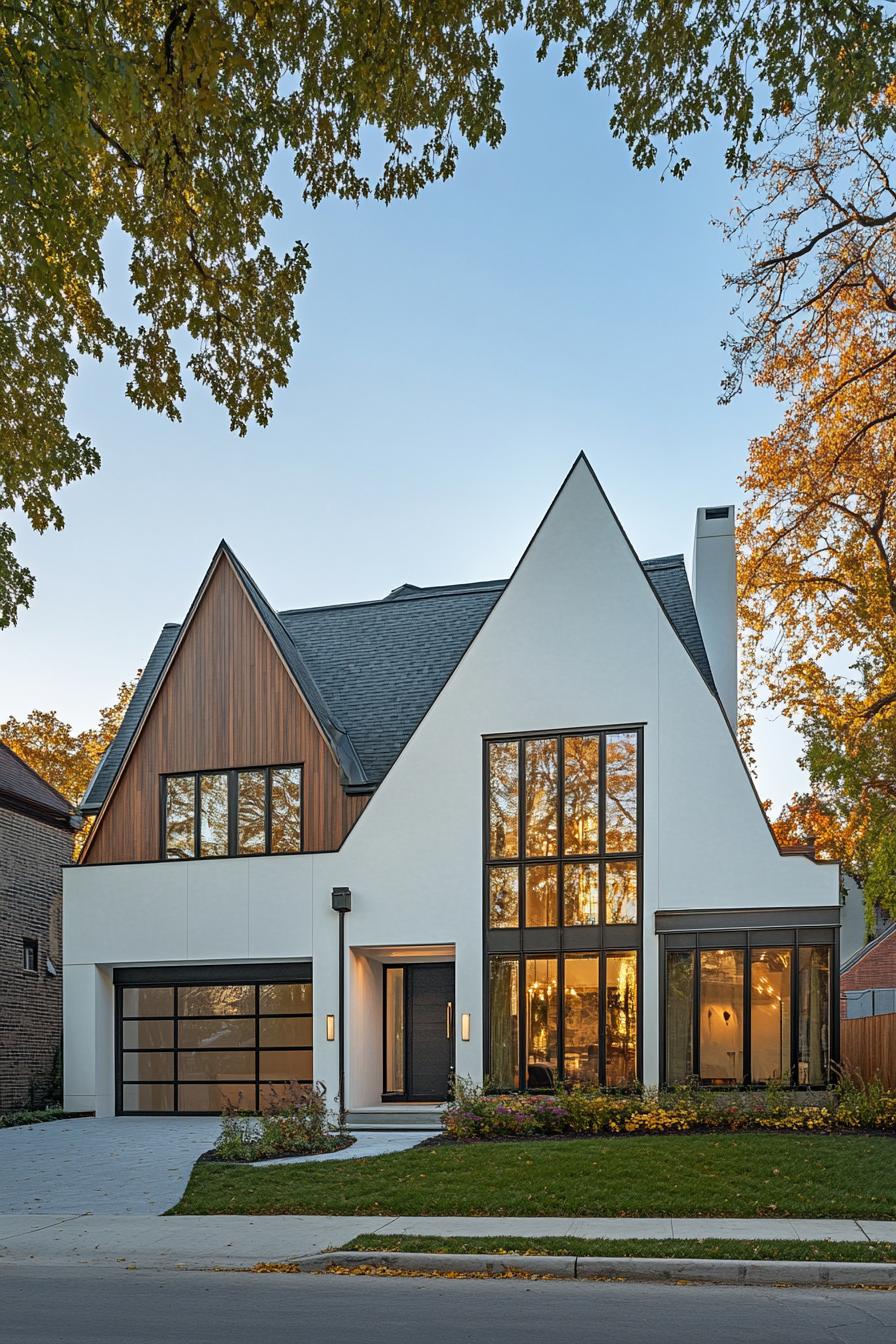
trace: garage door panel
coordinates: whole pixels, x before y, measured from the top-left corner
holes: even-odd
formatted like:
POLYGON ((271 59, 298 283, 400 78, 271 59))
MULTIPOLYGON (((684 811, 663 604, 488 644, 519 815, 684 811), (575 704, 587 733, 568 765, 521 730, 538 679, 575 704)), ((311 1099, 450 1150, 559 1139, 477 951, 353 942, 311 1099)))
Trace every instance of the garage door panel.
POLYGON ((222 985, 182 986, 178 987, 178 1014, 182 1016, 195 1016, 255 1014, 255 996, 256 986, 252 984, 236 985, 222 985))
POLYGON ((222 1019, 218 1018, 206 1019, 181 1019, 178 1024, 178 1048, 210 1048, 227 1049, 254 1048, 256 1043, 256 1019, 248 1018, 222 1019))
POLYGON ((206 1112, 219 1113, 231 1105, 239 1110, 252 1111, 256 1110, 256 1089, 254 1084, 244 1085, 235 1082, 229 1083, 179 1084, 178 1089, 178 1109, 182 1112, 206 1112))
POLYGON ((122 1022, 122 1046, 125 1050, 132 1049, 168 1049, 174 1047, 174 1020, 161 1020, 145 1019, 143 1020, 127 1020, 122 1022))
POLYGON ((174 1085, 143 1083, 137 1084, 131 1083, 123 1085, 123 1109, 129 1112, 158 1112, 165 1113, 173 1110, 174 1102, 174 1085))
POLYGON ((124 1082, 165 1082, 174 1080, 174 1052, 144 1052, 126 1052, 123 1057, 122 1076, 124 1082))

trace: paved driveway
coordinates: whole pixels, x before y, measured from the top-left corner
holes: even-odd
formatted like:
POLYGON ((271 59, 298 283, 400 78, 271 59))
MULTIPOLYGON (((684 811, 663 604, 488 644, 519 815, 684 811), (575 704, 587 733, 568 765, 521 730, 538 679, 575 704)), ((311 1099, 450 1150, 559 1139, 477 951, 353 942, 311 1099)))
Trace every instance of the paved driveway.
POLYGON ((178 1202, 197 1156, 212 1146, 219 1129, 217 1117, 134 1117, 130 1118, 64 1120, 0 1130, 0 1214, 159 1214, 178 1202))

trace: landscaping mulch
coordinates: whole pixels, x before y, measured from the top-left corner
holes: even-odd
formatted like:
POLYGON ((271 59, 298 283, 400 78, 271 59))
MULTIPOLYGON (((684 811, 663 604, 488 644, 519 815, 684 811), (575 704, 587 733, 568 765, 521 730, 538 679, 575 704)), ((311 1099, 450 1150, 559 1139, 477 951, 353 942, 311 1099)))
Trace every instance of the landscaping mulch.
POLYGON ((197 1163, 213 1163, 233 1165, 253 1165, 259 1162, 275 1161, 292 1157, 321 1156, 330 1155, 351 1147, 356 1141, 355 1135, 348 1135, 324 1148, 309 1148, 287 1149, 262 1156, 230 1157, 223 1156, 214 1148, 202 1153, 197 1159, 197 1163))

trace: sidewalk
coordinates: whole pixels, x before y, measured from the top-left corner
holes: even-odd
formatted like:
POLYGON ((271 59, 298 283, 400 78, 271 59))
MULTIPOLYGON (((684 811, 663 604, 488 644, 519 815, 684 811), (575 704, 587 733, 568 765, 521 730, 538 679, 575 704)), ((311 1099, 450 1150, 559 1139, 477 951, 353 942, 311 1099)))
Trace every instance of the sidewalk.
POLYGON ((143 1268, 246 1268, 260 1262, 289 1260, 342 1246, 360 1234, 531 1237, 646 1238, 690 1239, 710 1237, 734 1239, 865 1241, 896 1241, 896 1221, 857 1220, 566 1218, 434 1218, 279 1216, 257 1217, 205 1217, 0 1215, 0 1263, 113 1264, 143 1268))

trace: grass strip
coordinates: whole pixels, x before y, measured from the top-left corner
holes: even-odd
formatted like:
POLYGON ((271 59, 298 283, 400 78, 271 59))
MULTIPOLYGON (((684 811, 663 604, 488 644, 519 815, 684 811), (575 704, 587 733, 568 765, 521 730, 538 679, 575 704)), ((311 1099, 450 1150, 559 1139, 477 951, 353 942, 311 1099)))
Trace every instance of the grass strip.
POLYGON ((198 1163, 179 1204, 169 1212, 188 1215, 323 1214, 327 1215, 658 1216, 799 1217, 894 1218, 896 1211, 896 1140, 890 1135, 696 1134, 526 1142, 488 1142, 419 1148, 374 1157, 255 1168, 219 1163, 198 1163))
POLYGON ((349 1251, 390 1251, 420 1253, 544 1255, 551 1256, 798 1261, 830 1261, 860 1263, 896 1263, 896 1244, 885 1242, 863 1242, 702 1239, 595 1239, 568 1237, 465 1237, 360 1235, 339 1249, 349 1251))

